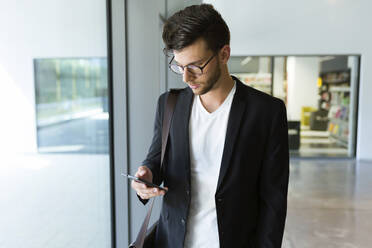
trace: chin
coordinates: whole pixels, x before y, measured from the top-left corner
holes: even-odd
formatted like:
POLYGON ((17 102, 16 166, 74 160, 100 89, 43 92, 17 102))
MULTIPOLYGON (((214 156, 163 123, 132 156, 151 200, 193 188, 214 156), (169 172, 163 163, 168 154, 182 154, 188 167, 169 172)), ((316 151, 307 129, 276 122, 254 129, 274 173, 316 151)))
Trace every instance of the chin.
POLYGON ((192 90, 195 96, 196 95, 202 95, 202 93, 203 93, 201 89, 192 89, 192 90))
POLYGON ((198 96, 206 94, 209 90, 205 90, 207 89, 204 87, 200 87, 196 89, 192 89, 192 90, 195 95, 200 95, 198 96))

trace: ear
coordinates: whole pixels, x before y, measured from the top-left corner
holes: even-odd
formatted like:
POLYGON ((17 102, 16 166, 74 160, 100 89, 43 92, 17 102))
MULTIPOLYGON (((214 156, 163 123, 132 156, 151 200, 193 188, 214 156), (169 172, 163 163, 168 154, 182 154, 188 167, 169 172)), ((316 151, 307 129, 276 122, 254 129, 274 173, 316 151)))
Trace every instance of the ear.
POLYGON ((230 57, 230 50, 231 52, 230 46, 226 44, 227 45, 224 45, 221 49, 219 55, 221 65, 222 64, 227 64, 228 61, 230 57))

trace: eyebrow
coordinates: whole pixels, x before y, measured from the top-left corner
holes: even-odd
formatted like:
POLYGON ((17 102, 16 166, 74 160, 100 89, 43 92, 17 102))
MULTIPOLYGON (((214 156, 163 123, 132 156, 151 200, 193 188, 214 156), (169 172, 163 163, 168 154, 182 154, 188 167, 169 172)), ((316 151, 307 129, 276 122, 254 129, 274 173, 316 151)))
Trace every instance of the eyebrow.
MULTIPOLYGON (((194 64, 197 64, 203 62, 204 59, 201 59, 196 61, 186 64, 188 65, 184 65, 186 66, 194 64)), ((177 63, 179 66, 179 62, 176 61, 174 57, 173 61, 174 59, 175 63, 177 63)))

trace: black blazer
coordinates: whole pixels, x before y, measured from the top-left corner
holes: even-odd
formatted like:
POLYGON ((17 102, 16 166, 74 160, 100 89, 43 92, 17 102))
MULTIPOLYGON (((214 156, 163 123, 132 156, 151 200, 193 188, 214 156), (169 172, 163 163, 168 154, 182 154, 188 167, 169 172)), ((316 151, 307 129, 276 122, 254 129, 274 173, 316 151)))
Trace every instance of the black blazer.
MULTIPOLYGON (((220 247, 281 247, 283 233, 286 215, 288 179, 289 173, 288 138, 286 111, 284 103, 280 100, 249 87, 234 78, 237 82, 236 89, 229 117, 223 154, 215 197, 220 247)), ((169 188, 163 199, 163 203, 156 236, 156 247, 174 248, 183 247, 187 224, 187 220, 190 202, 190 171, 189 138, 189 119, 194 95, 191 89, 185 88, 180 92, 171 124, 167 149, 164 159, 163 172, 159 171, 161 148, 161 138, 162 122, 165 104, 168 93, 161 95, 158 101, 153 139, 146 159, 142 164, 149 167, 153 174, 153 180, 157 185, 164 181, 164 185, 169 188)))

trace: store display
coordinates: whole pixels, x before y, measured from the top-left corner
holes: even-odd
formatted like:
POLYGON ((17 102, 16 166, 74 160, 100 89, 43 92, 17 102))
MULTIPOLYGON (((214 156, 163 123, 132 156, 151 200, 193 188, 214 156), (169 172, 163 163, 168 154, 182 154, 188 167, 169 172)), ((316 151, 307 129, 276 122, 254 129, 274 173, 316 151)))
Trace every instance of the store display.
POLYGON ((330 97, 329 99, 328 116, 329 121, 328 130, 330 134, 330 137, 340 145, 348 148, 349 126, 350 85, 350 70, 343 70, 345 71, 330 72, 322 74, 322 79, 323 83, 322 88, 323 92, 327 91, 330 97))
POLYGON ((356 135, 357 99, 359 72, 359 56, 334 55, 336 56, 282 56, 272 57, 270 63, 265 62, 267 57, 235 56, 235 60, 229 62, 229 70, 246 85, 283 100, 287 108, 289 149, 291 156, 308 157, 351 157, 355 155, 356 142, 356 135))
POLYGON ((328 127, 328 111, 324 110, 325 109, 321 109, 316 111, 315 111, 310 114, 310 129, 313 130, 322 131, 326 131, 328 127))
POLYGON ((312 113, 317 110, 316 108, 309 106, 303 106, 301 109, 301 125, 304 126, 309 126, 310 122, 310 118, 311 114, 312 113))
POLYGON ((248 85, 256 89, 266 93, 272 95, 272 78, 271 73, 234 73, 234 74, 239 80, 248 85))

